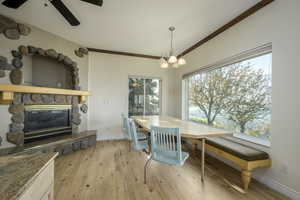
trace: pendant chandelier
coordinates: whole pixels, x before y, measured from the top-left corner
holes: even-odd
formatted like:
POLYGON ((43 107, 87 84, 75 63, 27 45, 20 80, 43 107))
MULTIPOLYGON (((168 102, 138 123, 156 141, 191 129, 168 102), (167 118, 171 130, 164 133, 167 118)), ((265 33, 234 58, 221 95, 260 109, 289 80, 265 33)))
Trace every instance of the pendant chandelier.
POLYGON ((186 64, 186 63, 185 59, 181 57, 177 58, 174 54, 173 47, 173 34, 175 30, 175 27, 169 27, 169 31, 171 32, 171 46, 169 54, 167 57, 162 56, 160 59, 160 67, 163 68, 169 68, 167 67, 171 66, 175 68, 179 68, 178 67, 186 64))

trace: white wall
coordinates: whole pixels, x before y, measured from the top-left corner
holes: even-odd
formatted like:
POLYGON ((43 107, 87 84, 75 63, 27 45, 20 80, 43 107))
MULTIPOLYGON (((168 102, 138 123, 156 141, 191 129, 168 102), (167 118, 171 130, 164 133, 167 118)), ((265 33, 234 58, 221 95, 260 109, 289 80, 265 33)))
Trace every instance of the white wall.
MULTIPOLYGON (((80 80, 80 85, 84 91, 88 89, 88 55, 81 59, 74 54, 74 50, 79 48, 79 45, 68 41, 64 39, 34 27, 31 27, 32 31, 30 35, 25 37, 21 36, 21 40, 10 40, 5 38, 3 34, 0 34, 0 55, 6 57, 10 60, 12 59, 11 50, 16 50, 19 45, 31 45, 45 49, 54 49, 58 52, 68 56, 73 60, 78 63, 80 80)), ((6 141, 6 134, 9 130, 10 116, 7 105, 0 105, 0 135, 3 140, 2 146, 0 148, 4 148, 9 147, 14 145, 6 141)), ((29 80, 32 78, 28 75, 31 70, 31 66, 25 66, 30 63, 30 59, 27 59, 23 68, 24 74, 24 79, 29 80)), ((82 114, 82 123, 80 126, 80 130, 87 130, 87 124, 88 114, 82 114)), ((0 78, 0 83, 10 83, 9 78, 9 73, 7 70, 6 74, 7 74, 5 78, 0 78)))
MULTIPOLYGON (((299 172, 300 158, 299 154, 300 128, 299 118, 300 114, 300 106, 299 81, 300 69, 298 57, 300 53, 300 17, 299 12, 300 4, 300 0, 276 0, 268 6, 259 11, 246 19, 190 53, 185 57, 187 61, 188 65, 182 68, 177 71, 177 99, 181 102, 181 76, 186 73, 239 53, 259 46, 271 42, 273 46, 273 64, 272 79, 273 83, 272 100, 271 148, 265 150, 270 152, 273 163, 271 168, 266 170, 260 170, 256 177, 268 184, 288 194, 294 198, 300 198, 294 191, 300 192, 300 174, 299 172)), ((181 115, 180 107, 176 114, 181 115)))
POLYGON ((174 115, 173 110, 175 110, 173 102, 175 98, 175 90, 173 82, 174 78, 174 70, 170 69, 160 69, 158 60, 125 56, 114 55, 95 53, 90 52, 89 84, 92 95, 89 102, 90 115, 89 128, 98 130, 98 139, 102 140, 123 138, 121 130, 121 112, 128 114, 128 76, 133 75, 142 76, 157 77, 162 79, 162 114, 174 115))
MULTIPOLYGON (((185 57, 188 64, 176 71, 160 69, 157 60, 95 53, 90 52, 89 61, 85 58, 81 59, 75 56, 73 52, 79 46, 61 38, 34 28, 30 37, 23 37, 17 41, 7 40, 0 34, 0 55, 10 56, 10 50, 15 49, 21 44, 38 46, 44 48, 52 48, 69 56, 79 63, 80 71, 80 79, 82 88, 91 90, 93 95, 89 99, 89 117, 88 128, 98 130, 98 139, 111 139, 122 138, 120 112, 128 112, 128 75, 137 75, 162 78, 163 100, 161 113, 181 117, 181 78, 183 74, 247 50, 269 42, 273 43, 273 64, 272 123, 271 127, 272 141, 270 149, 264 149, 270 153, 273 161, 272 168, 265 170, 259 170, 256 177, 268 184, 292 195, 294 190, 300 192, 300 176, 299 169, 300 159, 299 155, 300 125, 298 121, 300 114, 299 104, 300 100, 298 77, 300 73, 299 62, 297 58, 300 52, 300 41, 299 37, 300 29, 299 16, 300 0, 276 0, 271 4, 190 53, 185 57)), ((0 105, 0 133, 4 140, 10 119, 7 110, 7 106, 0 105)), ((87 114, 83 122, 83 130, 87 127, 87 114)), ((0 79, 0 83, 7 82, 7 79, 0 79)), ((8 147, 8 143, 4 141, 4 146, 8 147)))

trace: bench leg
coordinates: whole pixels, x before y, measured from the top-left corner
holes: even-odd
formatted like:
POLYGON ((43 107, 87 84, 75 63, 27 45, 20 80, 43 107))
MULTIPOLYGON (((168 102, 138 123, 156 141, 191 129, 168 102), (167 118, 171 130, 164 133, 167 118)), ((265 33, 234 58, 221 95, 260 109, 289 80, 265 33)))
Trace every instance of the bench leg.
POLYGON ((194 156, 196 157, 197 155, 197 145, 195 142, 192 146, 192 151, 194 156))
POLYGON ((242 175, 242 181, 244 186, 244 190, 247 191, 248 189, 248 187, 251 181, 251 171, 247 170, 242 170, 241 177, 242 175))
POLYGON ((195 152, 197 151, 197 144, 195 142, 192 146, 192 151, 195 152))
POLYGON ((202 141, 202 147, 201 151, 202 149, 202 154, 201 158, 202 162, 202 166, 201 171, 202 171, 201 176, 201 180, 204 184, 205 167, 205 138, 203 138, 202 141))

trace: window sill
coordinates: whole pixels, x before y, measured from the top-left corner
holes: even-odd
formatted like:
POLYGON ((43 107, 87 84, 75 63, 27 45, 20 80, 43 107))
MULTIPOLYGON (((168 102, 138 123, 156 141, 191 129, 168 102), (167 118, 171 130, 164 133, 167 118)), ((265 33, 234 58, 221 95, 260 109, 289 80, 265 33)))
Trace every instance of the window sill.
POLYGON ((232 135, 234 136, 229 137, 225 137, 233 141, 247 145, 252 147, 257 148, 257 146, 263 147, 266 148, 270 148, 271 144, 270 140, 259 138, 243 134, 237 133, 236 133, 232 135))

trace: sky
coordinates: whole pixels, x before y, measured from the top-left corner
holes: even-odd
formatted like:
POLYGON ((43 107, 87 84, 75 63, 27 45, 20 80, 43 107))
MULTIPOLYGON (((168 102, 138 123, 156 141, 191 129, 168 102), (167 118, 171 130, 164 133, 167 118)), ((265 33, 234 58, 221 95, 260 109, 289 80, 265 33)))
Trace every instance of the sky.
POLYGON ((260 70, 259 69, 263 70, 266 74, 266 75, 270 75, 272 71, 272 53, 270 53, 257 57, 244 61, 243 60, 242 64, 246 63, 245 64, 250 62, 254 69, 260 70))

